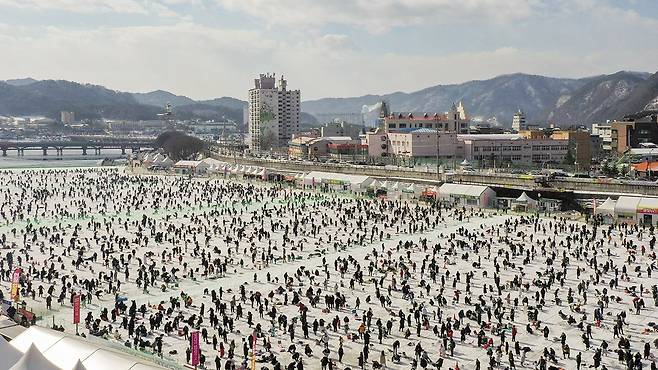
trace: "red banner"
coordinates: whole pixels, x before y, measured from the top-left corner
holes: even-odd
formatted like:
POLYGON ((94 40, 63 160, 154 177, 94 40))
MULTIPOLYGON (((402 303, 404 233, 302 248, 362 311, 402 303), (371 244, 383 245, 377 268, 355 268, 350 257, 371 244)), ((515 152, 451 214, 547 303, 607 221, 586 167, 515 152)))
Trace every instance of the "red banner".
POLYGON ((80 304, 81 298, 79 294, 76 294, 73 298, 73 323, 75 324, 79 324, 80 322, 80 304))
POLYGON ((200 350, 199 335, 199 331, 195 331, 191 333, 191 365, 195 366, 199 365, 200 361, 200 350))
POLYGON ((22 271, 20 268, 16 268, 13 273, 12 277, 11 292, 11 299, 14 301, 18 301, 19 299, 20 280, 20 276, 22 271))

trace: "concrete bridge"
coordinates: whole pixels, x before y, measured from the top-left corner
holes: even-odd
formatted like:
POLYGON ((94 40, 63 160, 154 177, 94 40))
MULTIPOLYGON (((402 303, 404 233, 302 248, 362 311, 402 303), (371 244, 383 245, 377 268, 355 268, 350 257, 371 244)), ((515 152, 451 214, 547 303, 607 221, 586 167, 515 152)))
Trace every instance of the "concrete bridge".
POLYGON ((522 174, 468 172, 444 174, 438 175, 434 172, 410 168, 404 168, 392 169, 384 167, 370 166, 350 166, 338 164, 322 163, 310 163, 291 161, 282 161, 256 158, 227 156, 212 152, 208 152, 211 157, 225 162, 256 166, 267 167, 281 170, 303 172, 318 171, 370 176, 385 179, 405 180, 419 183, 434 184, 440 184, 446 182, 486 185, 494 187, 546 193, 567 193, 579 198, 594 197, 617 196, 621 194, 631 194, 653 196, 658 196, 658 183, 642 181, 607 179, 559 178, 522 174))
POLYGON ((95 155, 100 155, 102 149, 120 149, 122 154, 126 154, 127 150, 131 150, 133 153, 138 151, 143 148, 154 148, 154 140, 150 138, 123 138, 101 137, 76 137, 76 138, 57 140, 37 140, 31 141, 27 140, 19 141, 14 141, 0 140, 0 148, 3 158, 7 156, 8 151, 16 151, 18 156, 23 156, 26 151, 41 151, 44 156, 48 156, 49 150, 54 150, 57 156, 62 156, 64 149, 79 149, 83 155, 87 155, 92 149, 95 155))

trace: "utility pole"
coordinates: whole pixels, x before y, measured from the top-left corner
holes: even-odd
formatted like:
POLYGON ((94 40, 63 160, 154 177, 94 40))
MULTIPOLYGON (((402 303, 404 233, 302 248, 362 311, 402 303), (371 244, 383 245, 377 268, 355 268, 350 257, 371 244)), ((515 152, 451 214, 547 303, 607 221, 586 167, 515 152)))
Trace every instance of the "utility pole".
POLYGON ((440 180, 440 175, 439 171, 440 167, 440 160, 439 139, 439 123, 438 118, 436 121, 435 119, 436 137, 436 166, 437 180, 440 180))

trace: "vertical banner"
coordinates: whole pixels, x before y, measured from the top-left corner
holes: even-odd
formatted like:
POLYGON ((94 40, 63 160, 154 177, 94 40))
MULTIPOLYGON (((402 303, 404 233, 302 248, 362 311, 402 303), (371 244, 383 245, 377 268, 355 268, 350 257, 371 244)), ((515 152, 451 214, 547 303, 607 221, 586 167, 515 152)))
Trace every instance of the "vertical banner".
POLYGON ((196 367, 200 362, 200 350, 199 335, 199 331, 195 331, 191 333, 191 364, 196 367))
POLYGON ((12 275, 11 292, 11 300, 16 301, 20 300, 19 299, 20 279, 21 272, 22 272, 21 268, 16 268, 13 273, 12 275))
POLYGON ((76 294, 73 298, 73 323, 75 324, 79 324, 80 322, 80 308, 81 298, 80 294, 76 294))

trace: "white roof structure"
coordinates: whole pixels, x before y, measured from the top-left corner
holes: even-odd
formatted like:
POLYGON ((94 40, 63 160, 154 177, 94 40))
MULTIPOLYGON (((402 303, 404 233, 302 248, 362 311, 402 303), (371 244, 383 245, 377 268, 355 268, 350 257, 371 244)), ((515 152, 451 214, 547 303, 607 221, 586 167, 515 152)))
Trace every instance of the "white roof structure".
POLYGON ((334 181, 342 183, 347 183, 354 187, 364 187, 368 185, 374 181, 371 177, 362 175, 355 175, 336 173, 331 173, 316 171, 312 171, 304 176, 304 182, 307 184, 311 184, 314 180, 316 184, 317 183, 326 182, 330 182, 334 181))
POLYGON ((73 369, 79 360, 86 369, 95 370, 163 370, 162 367, 147 363, 129 355, 114 351, 78 337, 36 326, 32 326, 9 343, 20 352, 25 352, 24 358, 30 352, 33 357, 35 351, 49 361, 53 367, 15 367, 18 363, 9 370, 61 370, 73 369), (32 347, 34 351, 30 351, 32 347))
POLYGON ((640 213, 646 213, 646 211, 650 211, 653 212, 653 211, 658 209, 658 198, 645 197, 641 197, 637 207, 637 211, 640 213))
POLYGON ((208 167, 208 164, 205 163, 201 161, 182 160, 177 162, 174 165, 174 167, 181 168, 191 168, 204 167, 208 167))
POLYGON ((595 214, 604 214, 613 215, 615 211, 616 201, 615 201, 608 197, 601 205, 596 207, 595 212, 595 214))
POLYGON ((635 215, 637 211, 638 205, 642 198, 638 197, 620 196, 616 202, 614 210, 615 214, 631 215, 635 215))
POLYGON ((452 195, 461 196, 473 197, 478 198, 485 192, 490 188, 486 186, 478 185, 455 184, 451 183, 444 183, 439 187, 438 192, 441 197, 448 197, 452 195))
POLYGON ((377 189, 381 186, 381 182, 379 182, 379 181, 375 179, 375 180, 370 183, 369 186, 369 187, 377 189))
POLYGON ((164 156, 159 156, 155 159, 153 160, 153 164, 154 164, 162 166, 172 166, 174 163, 174 161, 168 157, 164 156))
POLYGON ((46 358, 34 345, 30 345, 30 346, 20 359, 8 370, 61 370, 61 368, 55 365, 46 358))
POLYGON ((399 191, 401 187, 399 182, 396 182, 389 188, 394 191, 399 191))
POLYGON ((209 170, 210 169, 216 170, 224 168, 225 162, 220 161, 213 158, 206 158, 201 161, 202 162, 209 166, 209 170))
POLYGON ((20 359, 23 355, 22 353, 8 343, 4 338, 5 337, 0 336, 0 359, 3 359, 0 362, 0 370, 7 370, 20 359))
POLYGON ((522 203, 532 203, 537 201, 533 199, 528 196, 525 191, 515 200, 515 202, 522 203))
POLYGON ((411 193, 416 193, 418 190, 418 188, 414 183, 410 183, 408 187, 405 188, 401 191, 411 193))

